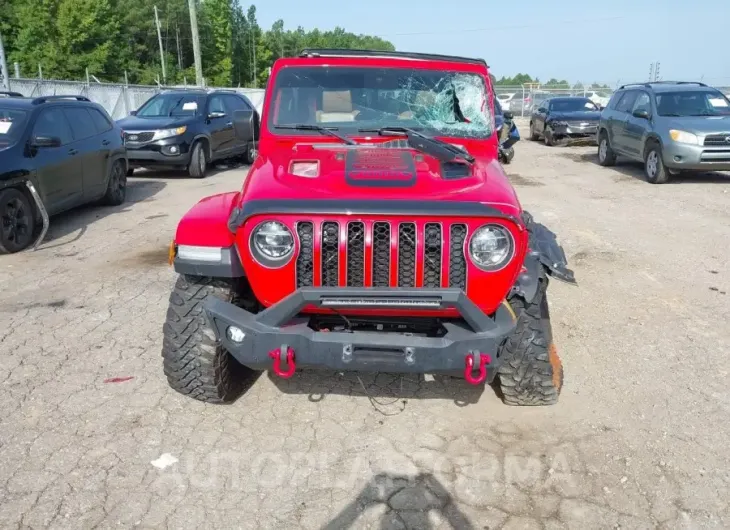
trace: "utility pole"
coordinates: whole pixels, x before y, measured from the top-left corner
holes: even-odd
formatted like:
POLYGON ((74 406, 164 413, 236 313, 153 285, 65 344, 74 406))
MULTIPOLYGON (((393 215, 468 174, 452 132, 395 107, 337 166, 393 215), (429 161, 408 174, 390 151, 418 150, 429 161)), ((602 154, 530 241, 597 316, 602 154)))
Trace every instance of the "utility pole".
POLYGON ((650 63, 649 76, 648 78, 650 82, 654 80, 654 63, 650 63))
POLYGON ((7 90, 9 90, 9 76, 6 59, 2 36, 0 33, 0 74, 2 77, 2 82, 1 86, 7 90))
POLYGON ((160 52, 162 73, 163 83, 166 84, 166 70, 163 45, 161 34, 161 28, 158 15, 158 11, 156 5, 154 6, 155 22, 157 30, 160 52))
POLYGON ((182 71, 182 55, 180 45, 179 27, 180 26, 176 25, 176 37, 177 45, 178 65, 178 69, 182 71))
POLYGON ((191 23, 191 29, 193 44, 194 59, 196 75, 196 82, 197 86, 203 86, 203 78, 201 56, 196 7, 196 0, 188 0, 191 23))
POLYGON ((659 73, 660 69, 660 62, 656 62, 655 64, 654 73, 654 81, 659 81, 660 79, 659 73))

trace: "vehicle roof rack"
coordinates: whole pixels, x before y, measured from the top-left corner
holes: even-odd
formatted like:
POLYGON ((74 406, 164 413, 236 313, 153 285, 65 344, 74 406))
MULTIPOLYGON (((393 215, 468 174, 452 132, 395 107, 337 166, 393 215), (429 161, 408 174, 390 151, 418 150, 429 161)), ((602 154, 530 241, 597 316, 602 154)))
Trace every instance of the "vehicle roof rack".
POLYGON ((299 57, 373 57, 396 58, 403 58, 425 60, 441 60, 461 62, 487 66, 486 60, 482 59, 445 55, 408 52, 374 50, 356 49, 318 48, 306 48, 301 51, 299 57))
POLYGON ((623 89, 627 87, 634 86, 643 86, 650 89, 652 85, 695 85, 703 87, 709 86, 701 82, 685 81, 672 81, 668 80, 666 81, 651 81, 647 82, 627 83, 619 87, 619 89, 623 89))
POLYGON ((11 91, 0 91, 0 97, 16 97, 14 98, 20 97, 20 98, 24 97, 22 93, 11 91))
POLYGON ((41 104, 53 101, 67 100, 69 99, 84 102, 90 102, 90 99, 84 96, 76 95, 55 95, 51 96, 44 96, 33 99, 32 104, 35 105, 41 104))

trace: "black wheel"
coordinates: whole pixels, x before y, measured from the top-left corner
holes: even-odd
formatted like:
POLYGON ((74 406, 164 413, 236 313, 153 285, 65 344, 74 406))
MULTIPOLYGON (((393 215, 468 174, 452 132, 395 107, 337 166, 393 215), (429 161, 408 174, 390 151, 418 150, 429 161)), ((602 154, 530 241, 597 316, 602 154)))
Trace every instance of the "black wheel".
POLYGON ((258 155, 258 150, 254 143, 252 143, 248 146, 247 153, 247 163, 249 164, 253 164, 258 155))
POLYGON ((0 254, 8 254, 18 252, 26 248, 32 243, 35 226, 35 213, 27 196, 21 190, 10 188, 0 192, 0 254))
POLYGON ((531 122, 530 123, 529 137, 531 141, 535 141, 539 140, 539 134, 535 132, 534 124, 535 123, 531 122))
POLYGON ((204 178, 207 171, 207 161, 205 151, 202 142, 196 142, 193 147, 190 163, 188 167, 188 172, 191 177, 196 178, 204 178))
POLYGON ((546 124, 543 134, 545 145, 550 146, 554 146, 555 144, 555 140, 552 129, 548 126, 546 124))
POLYGON ((611 166, 615 165, 617 157, 610 145, 608 136, 606 132, 602 131, 599 138, 598 147, 598 161, 601 166, 611 166))
POLYGON ((197 277, 180 275, 170 296, 166 320, 163 329, 163 345, 162 352, 164 372, 171 387, 180 393, 208 403, 223 403, 232 401, 242 393, 256 372, 238 363, 220 344, 206 319, 203 307, 206 300, 211 297, 245 306, 239 294, 239 288, 234 282, 206 277, 197 277))
POLYGON ((106 192, 102 200, 102 204, 113 206, 119 205, 125 202, 127 185, 127 173, 125 170, 123 162, 118 160, 113 163, 111 168, 106 192))
POLYGON ((652 142, 646 146, 644 157, 645 165, 645 174, 648 182, 655 184, 662 184, 667 182, 669 178, 669 174, 664 166, 662 158, 661 148, 659 144, 655 142, 652 142))
POLYGON ((528 305, 520 297, 513 297, 509 302, 518 318, 516 328, 500 349, 502 361, 497 377, 497 381, 505 403, 518 406, 551 405, 557 403, 563 384, 563 368, 553 342, 546 291, 547 281, 541 281, 539 290, 532 302, 528 305))
POLYGON ((502 150, 502 163, 506 165, 506 164, 510 164, 512 160, 514 157, 515 152, 513 147, 511 147, 504 150, 502 150))

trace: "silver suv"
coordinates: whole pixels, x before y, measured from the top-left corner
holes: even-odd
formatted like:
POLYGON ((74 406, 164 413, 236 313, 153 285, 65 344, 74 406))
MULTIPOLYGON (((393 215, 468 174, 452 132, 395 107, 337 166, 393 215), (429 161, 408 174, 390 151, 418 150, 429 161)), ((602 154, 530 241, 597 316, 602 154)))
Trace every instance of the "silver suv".
POLYGON ((597 132, 598 154, 599 163, 604 166, 612 166, 619 155, 644 163, 646 177, 649 182, 658 184, 666 182, 670 176, 686 171, 730 171, 730 101, 723 93, 702 83, 688 82, 662 82, 623 85, 614 93, 608 105, 602 112, 597 132))

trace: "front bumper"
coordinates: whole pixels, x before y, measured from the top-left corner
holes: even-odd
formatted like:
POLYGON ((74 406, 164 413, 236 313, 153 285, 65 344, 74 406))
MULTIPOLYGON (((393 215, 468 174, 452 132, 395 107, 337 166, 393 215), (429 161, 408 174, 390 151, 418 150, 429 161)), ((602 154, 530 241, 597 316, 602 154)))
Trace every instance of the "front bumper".
POLYGON ((126 143, 127 153, 130 167, 171 166, 187 166, 190 162, 190 143, 185 140, 181 137, 175 137, 157 141, 141 144, 126 143), (177 152, 172 152, 173 148, 176 148, 177 152))
POLYGON ((598 122, 592 122, 586 125, 577 125, 570 124, 566 125, 552 124, 553 135, 569 141, 573 140, 580 141, 590 140, 591 141, 595 141, 598 127, 598 122))
POLYGON ((730 145, 724 147, 704 146, 681 144, 672 141, 664 142, 662 153, 665 167, 676 170, 703 171, 730 171, 730 145))
POLYGON ((301 288, 288 297, 258 314, 253 314, 232 304, 215 299, 206 303, 205 309, 212 327, 224 347, 242 364, 254 369, 264 370, 272 367, 273 359, 291 349, 297 368, 317 368, 352 371, 407 373, 444 373, 456 375, 465 371, 465 358, 475 354, 487 354, 489 358, 486 362, 486 382, 492 382, 499 364, 498 349, 515 325, 514 314, 506 302, 501 305, 493 317, 486 315, 460 289, 301 288), (308 318, 297 315, 307 306, 340 309, 346 308, 419 309, 438 309, 455 308, 461 315, 464 321, 444 322, 447 334, 437 338, 382 332, 333 332, 315 331, 308 326, 308 318), (246 336, 239 342, 233 342, 230 327, 241 329, 246 336))

